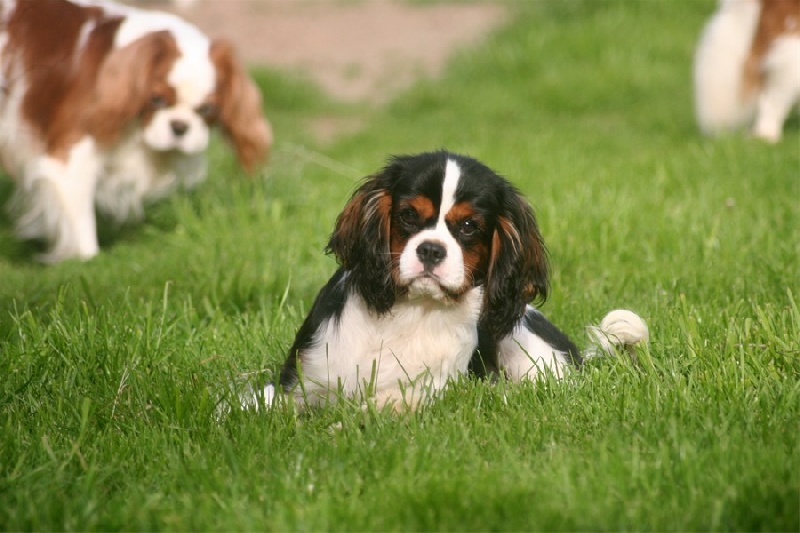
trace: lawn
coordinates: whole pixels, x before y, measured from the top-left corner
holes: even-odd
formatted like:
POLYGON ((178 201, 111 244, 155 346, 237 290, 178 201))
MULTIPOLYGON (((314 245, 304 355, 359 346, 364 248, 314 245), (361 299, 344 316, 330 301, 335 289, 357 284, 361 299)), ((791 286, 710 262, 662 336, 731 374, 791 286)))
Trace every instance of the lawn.
MULTIPOLYGON (((354 106, 328 100, 306 80, 275 72, 256 72, 278 140, 270 167, 254 179, 243 176, 220 140, 211 151, 209 180, 192 193, 178 195, 149 209, 142 225, 103 230, 101 255, 90 262, 43 267, 31 261, 37 247, 12 240, 10 220, 0 217, 0 530, 800 530, 800 120, 790 120, 783 143, 772 147, 739 134, 712 140, 698 136, 692 115, 691 62, 694 44, 714 2, 693 0, 631 1, 566 0, 517 3, 513 22, 455 59, 441 79, 423 81, 382 108, 354 106), (442 148, 473 155, 513 181, 531 199, 553 264, 552 295, 542 309, 583 347, 586 327, 617 306, 634 309, 650 324, 651 343, 634 362, 617 357, 597 361, 564 380, 520 384, 461 379, 421 412, 403 416, 363 409, 347 401, 304 414, 285 409, 214 416, 218 404, 242 373, 274 374, 316 293, 336 266, 322 251, 335 218, 360 178, 381 167, 389 154, 442 148), (364 129, 323 146, 307 132, 320 115, 364 122, 364 129)), ((10 197, 9 180, 0 179, 0 201, 10 197)))

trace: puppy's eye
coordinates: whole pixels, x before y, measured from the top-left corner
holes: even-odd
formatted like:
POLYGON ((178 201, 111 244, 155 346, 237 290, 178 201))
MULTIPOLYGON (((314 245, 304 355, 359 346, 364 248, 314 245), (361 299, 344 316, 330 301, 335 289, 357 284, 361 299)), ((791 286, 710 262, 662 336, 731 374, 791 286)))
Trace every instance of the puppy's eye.
POLYGON ((459 232, 462 237, 471 237, 475 235, 480 229, 478 223, 474 220, 468 219, 463 221, 459 227, 459 232))
POLYGON ((150 106, 155 109, 162 109, 167 107, 168 103, 165 97, 158 95, 153 95, 150 99, 150 106))
POLYGON ((206 120, 211 120, 217 117, 218 109, 216 105, 209 103, 205 103, 196 108, 197 114, 202 118, 206 120))
POLYGON ((405 208, 399 212, 398 217, 401 222, 409 226, 414 226, 417 222, 418 217, 415 210, 411 208, 405 208))

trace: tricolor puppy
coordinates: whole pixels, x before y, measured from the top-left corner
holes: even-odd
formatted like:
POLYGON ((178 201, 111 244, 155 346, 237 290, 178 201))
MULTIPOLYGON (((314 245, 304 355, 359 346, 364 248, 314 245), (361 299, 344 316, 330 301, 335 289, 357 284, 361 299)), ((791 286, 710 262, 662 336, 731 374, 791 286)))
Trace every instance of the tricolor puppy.
MULTIPOLYGON (((379 406, 393 404, 395 408, 413 407, 472 366, 478 373, 499 372, 514 380, 533 378, 545 370, 561 375, 567 365, 580 365, 581 355, 573 343, 538 311, 526 304, 534 299, 545 299, 549 285, 546 251, 531 208, 512 185, 477 160, 441 151, 393 158, 382 171, 364 180, 340 215, 327 247, 342 265, 318 295, 291 348, 279 380, 280 390, 303 404, 324 404, 340 392, 361 398, 373 397, 379 406)), ((616 312, 598 331, 598 337, 612 344, 633 344, 647 338, 646 325, 632 312, 616 312)), ((262 398, 243 397, 244 406, 274 401, 275 386, 267 385, 262 398)))
POLYGON ((792 107, 800 102, 800 0, 720 0, 719 8, 707 24, 696 51, 694 68, 696 113, 699 126, 704 133, 714 134, 746 126, 751 127, 754 135, 773 143, 781 139, 784 122, 792 107))
POLYGON ((41 259, 51 262, 72 258, 88 259, 98 253, 95 207, 122 221, 141 217, 144 201, 165 195, 177 186, 192 186, 206 175, 204 154, 209 142, 210 129, 217 125, 234 148, 243 167, 251 170, 267 154, 271 144, 271 129, 262 115, 260 94, 225 41, 212 41, 199 30, 176 16, 126 7, 103 0, 1 0, 0 9, 0 162, 17 184, 11 207, 19 237, 47 240, 51 248, 41 259))

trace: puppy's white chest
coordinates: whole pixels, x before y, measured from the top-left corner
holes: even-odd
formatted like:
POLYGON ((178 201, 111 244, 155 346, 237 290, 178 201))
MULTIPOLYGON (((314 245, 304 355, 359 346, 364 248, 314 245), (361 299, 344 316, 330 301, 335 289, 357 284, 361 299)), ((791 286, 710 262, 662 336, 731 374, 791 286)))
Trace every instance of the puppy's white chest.
POLYGON ((369 312, 361 297, 351 294, 339 319, 331 319, 318 330, 313 347, 302 354, 302 372, 305 392, 325 396, 340 389, 347 395, 362 394, 373 395, 383 403, 390 401, 416 403, 420 397, 445 386, 449 378, 465 373, 471 357, 477 345, 477 325, 483 289, 477 288, 468 292, 457 304, 444 304, 428 299, 398 303, 383 317, 369 312))

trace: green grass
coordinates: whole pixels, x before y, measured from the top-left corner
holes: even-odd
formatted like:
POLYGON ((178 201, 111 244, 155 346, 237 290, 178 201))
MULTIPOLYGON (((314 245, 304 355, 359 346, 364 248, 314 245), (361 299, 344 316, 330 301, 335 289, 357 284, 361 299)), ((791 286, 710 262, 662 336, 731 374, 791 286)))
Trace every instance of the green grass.
MULTIPOLYGON (((698 136, 692 116, 690 66, 694 44, 713 1, 565 1, 519 3, 513 24, 457 57, 441 79, 423 81, 383 109, 355 108, 327 100, 305 80, 271 71, 258 74, 277 139, 272 165, 257 179, 243 177, 220 141, 211 151, 211 178, 194 193, 178 195, 149 209, 144 224, 103 232, 103 253, 91 262, 42 267, 32 262, 36 247, 12 239, 8 218, 0 218, 0 530, 799 530, 800 526, 800 275, 800 125, 793 118, 780 145, 768 146, 738 134, 712 141, 698 136), (583 345, 583 328, 614 307, 631 307, 649 321, 652 342, 635 363, 620 359, 604 359, 561 382, 514 384, 460 380, 438 402, 408 417, 362 410, 348 401, 312 412, 235 412, 218 421, 215 405, 241 372, 276 371, 311 301, 335 266, 322 252, 332 223, 358 180, 381 166, 388 154, 441 148, 472 154, 508 177, 530 197, 552 255, 553 295, 542 309, 583 345), (328 145, 315 144, 308 123, 321 115, 363 119, 364 130, 328 145)), ((1 180, 0 201, 9 198, 10 184, 1 180)))

